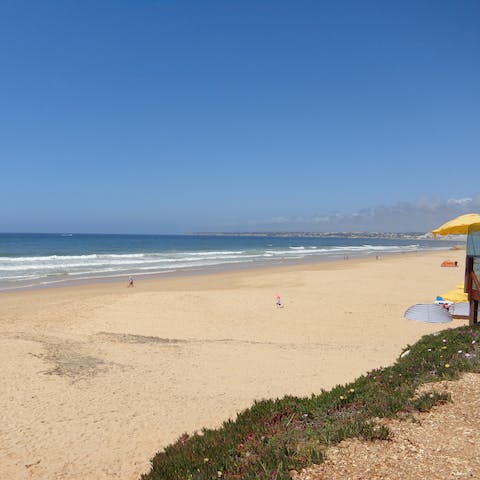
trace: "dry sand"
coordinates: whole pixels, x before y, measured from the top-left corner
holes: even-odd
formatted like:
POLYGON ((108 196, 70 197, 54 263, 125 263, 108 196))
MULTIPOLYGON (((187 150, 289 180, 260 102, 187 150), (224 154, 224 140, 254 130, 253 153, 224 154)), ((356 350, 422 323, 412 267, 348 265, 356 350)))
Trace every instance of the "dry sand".
MULTIPOLYGON (((2 386, 0 392, 0 479, 134 480, 149 468, 149 460, 159 449, 179 437, 182 432, 217 426, 257 399, 287 395, 306 395, 352 380, 369 369, 393 363, 405 345, 417 341, 422 335, 444 329, 445 325, 425 324, 403 320, 405 308, 415 303, 431 303, 436 295, 452 288, 464 279, 464 251, 448 251, 301 265, 144 281, 129 289, 119 283, 79 286, 0 294, 0 357, 2 386), (459 268, 440 268, 440 262, 447 258, 459 261, 459 268), (275 293, 280 293, 285 308, 275 308, 275 293)), ((458 320, 448 326, 466 324, 458 320)))

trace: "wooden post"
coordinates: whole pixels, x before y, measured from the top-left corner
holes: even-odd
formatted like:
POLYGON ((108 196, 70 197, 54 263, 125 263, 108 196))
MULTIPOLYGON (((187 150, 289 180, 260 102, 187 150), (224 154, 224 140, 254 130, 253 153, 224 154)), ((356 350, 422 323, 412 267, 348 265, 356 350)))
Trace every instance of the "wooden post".
POLYGON ((466 255, 465 270, 464 292, 465 292, 469 293, 469 299, 470 297, 470 291, 471 293, 472 287, 472 277, 471 273, 473 272, 473 258, 474 257, 466 255))
POLYGON ((469 326, 473 326, 473 325, 478 323, 478 300, 471 299, 470 302, 469 322, 469 326))

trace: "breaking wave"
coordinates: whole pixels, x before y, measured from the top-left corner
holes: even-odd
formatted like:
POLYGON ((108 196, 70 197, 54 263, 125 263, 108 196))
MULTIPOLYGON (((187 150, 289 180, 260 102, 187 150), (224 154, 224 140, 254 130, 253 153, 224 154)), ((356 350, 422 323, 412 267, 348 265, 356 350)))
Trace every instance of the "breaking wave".
POLYGON ((358 256, 366 256, 372 254, 415 251, 422 248, 420 244, 414 243, 403 245, 373 245, 369 244, 357 245, 304 246, 298 245, 276 245, 269 243, 262 248, 226 249, 144 252, 118 253, 88 253, 84 254, 31 256, 26 255, 12 256, 0 256, 0 290, 30 285, 54 283, 74 279, 108 278, 130 275, 162 274, 191 269, 199 269, 225 265, 263 263, 311 258, 340 258, 347 255, 358 256))

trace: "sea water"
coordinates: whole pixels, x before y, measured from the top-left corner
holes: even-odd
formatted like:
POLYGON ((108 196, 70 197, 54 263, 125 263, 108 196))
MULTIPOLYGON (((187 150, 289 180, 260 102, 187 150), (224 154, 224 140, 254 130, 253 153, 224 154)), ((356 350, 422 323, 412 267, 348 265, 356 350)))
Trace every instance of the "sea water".
POLYGON ((251 266, 299 261, 336 259, 446 248, 452 246, 451 242, 427 240, 415 238, 408 239, 280 236, 176 235, 119 235, 77 234, 0 234, 0 291, 31 287, 60 285, 81 281, 99 281, 112 280, 132 275, 138 278, 148 275, 168 275, 173 273, 207 271, 217 268, 234 268, 238 266, 251 266))

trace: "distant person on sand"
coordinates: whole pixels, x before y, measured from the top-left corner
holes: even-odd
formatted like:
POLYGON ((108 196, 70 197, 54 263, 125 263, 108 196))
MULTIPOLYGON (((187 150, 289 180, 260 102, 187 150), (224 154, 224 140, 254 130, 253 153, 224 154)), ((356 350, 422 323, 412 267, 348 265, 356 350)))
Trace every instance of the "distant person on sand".
POLYGON ((279 294, 278 293, 275 297, 276 301, 276 304, 277 308, 282 308, 283 306, 281 302, 281 298, 279 294))
POLYGON ((130 275, 128 279, 128 283, 127 287, 129 288, 134 286, 134 283, 132 275, 131 277, 130 275))

